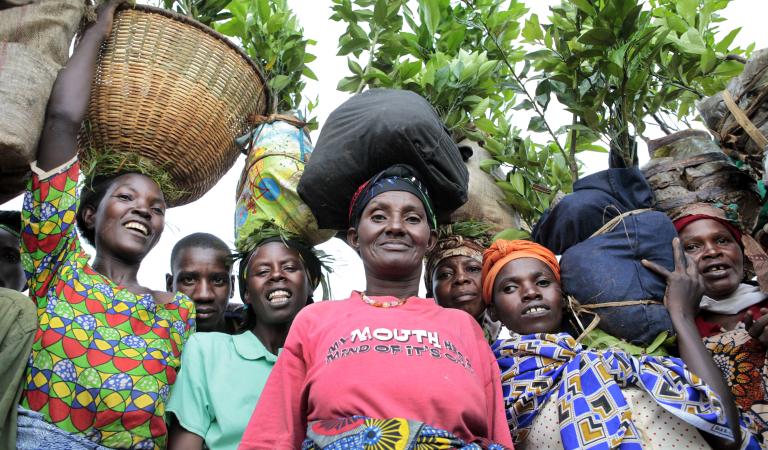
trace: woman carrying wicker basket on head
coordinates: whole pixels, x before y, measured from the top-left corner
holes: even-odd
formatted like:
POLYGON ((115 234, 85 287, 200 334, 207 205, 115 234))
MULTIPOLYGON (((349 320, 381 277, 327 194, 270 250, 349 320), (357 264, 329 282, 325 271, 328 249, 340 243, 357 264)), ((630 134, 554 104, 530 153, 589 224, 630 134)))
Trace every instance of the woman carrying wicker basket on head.
POLYGON ((30 294, 37 307, 39 323, 26 376, 20 414, 18 448, 76 449, 83 448, 165 448, 167 431, 164 418, 166 396, 176 377, 182 347, 194 328, 194 305, 186 295, 153 291, 137 283, 139 264, 158 241, 164 228, 165 196, 156 181, 139 173, 121 172, 108 176, 97 171, 87 175, 81 195, 77 190, 79 171, 76 137, 86 112, 99 47, 110 31, 117 1, 110 1, 99 10, 97 22, 88 28, 66 67, 60 72, 52 90, 33 173, 23 206, 22 260, 29 279, 30 294), (97 250, 93 265, 80 244, 75 225, 97 250))

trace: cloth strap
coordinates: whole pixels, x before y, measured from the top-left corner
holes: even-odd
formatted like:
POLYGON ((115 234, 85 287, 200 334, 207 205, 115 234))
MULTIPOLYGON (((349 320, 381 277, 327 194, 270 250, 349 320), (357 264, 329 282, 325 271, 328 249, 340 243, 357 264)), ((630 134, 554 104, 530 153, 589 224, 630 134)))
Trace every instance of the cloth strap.
POLYGON ((722 96, 726 105, 734 118, 750 137, 758 146, 759 148, 764 149, 768 144, 768 138, 765 137, 748 117, 745 113, 736 103, 728 90, 722 91, 722 96))

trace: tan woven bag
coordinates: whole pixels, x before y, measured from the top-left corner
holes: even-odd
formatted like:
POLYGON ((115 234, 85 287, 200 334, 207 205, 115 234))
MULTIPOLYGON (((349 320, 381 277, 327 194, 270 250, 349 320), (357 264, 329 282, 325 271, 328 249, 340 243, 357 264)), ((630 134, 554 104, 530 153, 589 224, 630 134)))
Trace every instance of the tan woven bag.
POLYGON ((66 62, 70 43, 84 10, 85 0, 40 0, 0 10, 0 204, 17 195, 23 190, 25 180, 29 172, 29 163, 33 160, 37 143, 42 127, 49 94, 59 69, 66 62))

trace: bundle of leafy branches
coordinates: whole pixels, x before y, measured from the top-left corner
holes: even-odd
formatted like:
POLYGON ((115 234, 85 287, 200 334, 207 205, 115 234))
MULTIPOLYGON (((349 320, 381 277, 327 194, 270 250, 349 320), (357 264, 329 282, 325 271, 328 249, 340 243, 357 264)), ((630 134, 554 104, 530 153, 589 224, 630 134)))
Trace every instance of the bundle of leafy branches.
POLYGON ((338 90, 358 93, 366 87, 409 88, 430 100, 457 140, 467 137, 481 143, 494 159, 483 161, 481 167, 490 173, 501 167, 505 177, 496 181, 510 203, 530 227, 558 194, 570 192, 580 170, 578 154, 582 152, 608 153, 608 149, 628 164, 636 164, 637 139, 645 139, 646 121, 656 122, 666 134, 673 132, 678 121, 688 128, 695 101, 724 88, 727 81, 742 70, 741 55, 748 55, 753 46, 743 49, 731 45, 739 30, 735 29, 717 41, 718 24, 724 20, 719 14, 731 0, 564 0, 552 7, 545 23, 517 0, 416 0, 333 0, 333 20, 346 22, 347 28, 339 43, 339 55, 347 55, 350 74, 339 82, 338 90), (569 123, 555 124, 547 113, 554 97, 571 115, 569 123), (512 124, 528 115, 527 133, 512 124))
MULTIPOLYGON (((307 51, 307 47, 314 45, 315 41, 304 38, 304 32, 296 17, 289 8, 286 0, 162 0, 162 6, 193 18, 234 39, 260 67, 267 80, 273 98, 272 113, 285 112, 301 109, 305 100, 302 93, 306 83, 305 78, 316 80, 316 75, 307 65, 317 58, 307 51)), ((306 102, 307 113, 304 117, 309 115, 317 104, 316 100, 306 102)), ((317 120, 313 117, 306 122, 310 130, 317 129, 317 120)))

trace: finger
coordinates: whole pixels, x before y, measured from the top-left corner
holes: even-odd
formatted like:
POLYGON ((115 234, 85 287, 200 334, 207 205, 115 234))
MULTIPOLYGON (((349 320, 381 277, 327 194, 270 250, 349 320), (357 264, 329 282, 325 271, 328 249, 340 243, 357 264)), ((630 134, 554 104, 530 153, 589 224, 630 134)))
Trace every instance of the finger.
POLYGON ((753 317, 753 328, 756 328, 756 332, 761 333, 768 325, 768 315, 762 314, 758 319, 754 320, 754 314, 753 317))
POLYGON ((672 242, 674 254, 675 266, 675 270, 681 269, 685 270, 688 266, 682 244, 679 238, 675 237, 672 242))
POLYGON ((751 328, 754 322, 754 319, 751 311, 749 309, 745 314, 742 320, 743 320, 746 329, 751 336, 751 328))
POLYGON ((671 276, 671 272, 665 268, 651 261, 645 259, 641 259, 641 264, 648 269, 667 279, 671 276))

